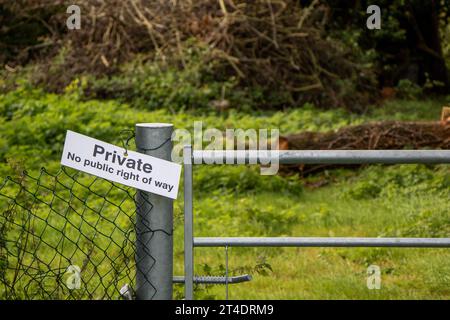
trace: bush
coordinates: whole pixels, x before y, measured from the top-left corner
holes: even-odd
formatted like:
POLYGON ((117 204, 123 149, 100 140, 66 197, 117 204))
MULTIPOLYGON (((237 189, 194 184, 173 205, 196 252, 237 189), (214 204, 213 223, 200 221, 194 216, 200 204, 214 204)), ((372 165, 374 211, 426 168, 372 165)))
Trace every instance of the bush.
MULTIPOLYGON (((268 107, 281 108, 294 103, 301 104, 309 102, 331 107, 342 106, 361 111, 365 105, 376 98, 376 79, 370 65, 366 63, 346 43, 327 35, 328 7, 314 0, 308 7, 293 0, 271 1, 260 0, 250 2, 241 0, 232 2, 202 0, 194 2, 132 1, 111 1, 107 4, 83 0, 77 3, 83 13, 83 27, 75 32, 68 32, 52 28, 53 33, 44 37, 38 45, 52 43, 52 48, 40 61, 40 68, 33 73, 34 81, 51 90, 60 92, 75 79, 87 75, 93 75, 101 80, 94 89, 99 97, 130 96, 141 96, 149 105, 167 103, 186 105, 204 105, 204 99, 213 96, 216 100, 220 99, 223 85, 206 89, 190 76, 204 76, 200 71, 198 75, 191 73, 191 54, 201 50, 200 63, 211 67, 210 77, 219 83, 231 83, 239 85, 241 92, 250 92, 256 89, 263 97, 259 108, 268 107), (139 58, 163 69, 170 65, 167 75, 162 83, 154 82, 154 70, 149 70, 145 67, 135 75, 117 77, 124 64, 139 58), (151 87, 156 91, 150 98, 147 91, 151 87), (170 86, 169 95, 163 91, 170 86), (189 85, 181 85, 186 79, 189 85)), ((65 21, 67 12, 60 7, 51 5, 61 4, 56 0, 45 0, 46 4, 57 11, 47 21, 65 21)), ((25 15, 18 6, 11 6, 11 11, 19 16, 25 15)), ((35 0, 41 8, 44 1, 35 0)))
POLYGON ((201 53, 192 51, 186 58, 186 64, 184 68, 180 69, 170 65, 162 65, 158 63, 143 62, 138 60, 123 66, 120 74, 107 77, 97 78, 93 76, 88 77, 87 84, 80 89, 86 99, 117 99, 123 102, 129 102, 137 107, 149 110, 164 108, 174 111, 189 109, 227 109, 230 104, 230 99, 235 103, 234 107, 240 108, 245 102, 245 95, 241 93, 238 99, 234 99, 237 82, 232 77, 224 81, 215 81, 211 74, 213 66, 204 63, 199 57, 201 53), (220 103, 224 104, 224 108, 218 108, 220 103))
POLYGON ((293 176, 288 178, 283 178, 279 176, 264 176, 260 175, 258 166, 247 167, 243 166, 214 166, 206 169, 204 168, 196 170, 195 182, 195 188, 202 192, 209 193, 215 189, 219 194, 231 190, 236 193, 249 192, 274 192, 295 195, 301 195, 302 187, 298 177, 293 176))
POLYGON ((421 87, 407 79, 403 79, 401 80, 400 80, 396 88, 397 90, 397 94, 398 98, 405 99, 412 99, 410 100, 416 99, 421 97, 423 93, 423 89, 421 87))

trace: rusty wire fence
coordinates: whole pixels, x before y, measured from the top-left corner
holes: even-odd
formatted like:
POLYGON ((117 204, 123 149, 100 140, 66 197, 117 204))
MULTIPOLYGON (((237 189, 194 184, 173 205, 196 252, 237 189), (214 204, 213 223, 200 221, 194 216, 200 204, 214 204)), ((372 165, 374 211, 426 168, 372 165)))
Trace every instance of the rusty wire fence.
MULTIPOLYGON (((0 299, 118 299, 124 296, 132 297, 136 271, 136 265, 139 261, 136 255, 136 238, 135 225, 136 213, 140 207, 152 208, 151 203, 136 203, 136 190, 63 167, 54 175, 42 169, 36 178, 25 172, 19 177, 7 177, 0 186, 0 299)), ((145 197, 139 197, 141 202, 147 202, 145 197)), ((144 231, 152 234, 152 229, 144 231)))
MULTIPOLYGON (((173 250, 172 201, 156 195, 119 184, 62 166, 57 173, 52 173, 42 168, 38 174, 30 174, 24 171, 0 181, 0 300, 10 299, 171 299, 173 277, 172 270, 173 250)), ((129 134, 124 145, 125 155, 131 139, 139 152, 166 159, 170 156, 172 127, 158 124, 137 124, 135 130, 126 130, 129 134)))

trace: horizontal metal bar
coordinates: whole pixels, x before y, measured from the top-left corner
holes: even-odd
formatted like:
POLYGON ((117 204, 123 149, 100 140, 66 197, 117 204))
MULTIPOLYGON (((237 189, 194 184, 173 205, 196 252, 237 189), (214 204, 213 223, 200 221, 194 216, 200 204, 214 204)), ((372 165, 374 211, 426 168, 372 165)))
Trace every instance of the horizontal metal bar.
POLYGON ((344 238, 334 237, 247 237, 196 237, 194 240, 194 247, 222 247, 227 246, 232 247, 406 247, 445 248, 450 247, 450 238, 366 238, 346 237, 344 238))
MULTIPOLYGON (((226 284, 227 282, 227 278, 223 276, 200 276, 192 278, 194 283, 205 284, 226 284)), ((243 282, 251 281, 252 279, 251 275, 246 274, 244 275, 230 277, 228 277, 228 284, 242 283, 243 282)), ((185 277, 183 276, 174 276, 173 279, 173 283, 185 283, 185 277)))
POLYGON ((240 150, 216 151, 210 150, 198 151, 193 151, 193 164, 266 164, 270 163, 291 164, 373 164, 377 163, 382 164, 411 164, 415 163, 432 164, 450 164, 450 150, 288 150, 273 151, 255 150, 240 150))

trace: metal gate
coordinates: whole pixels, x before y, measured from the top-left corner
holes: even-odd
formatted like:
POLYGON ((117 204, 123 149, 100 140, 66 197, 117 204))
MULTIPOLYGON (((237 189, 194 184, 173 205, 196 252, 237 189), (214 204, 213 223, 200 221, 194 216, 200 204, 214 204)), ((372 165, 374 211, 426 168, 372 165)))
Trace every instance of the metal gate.
POLYGON ((216 164, 217 159, 222 164, 246 164, 251 163, 266 164, 271 160, 275 160, 282 164, 450 164, 450 150, 318 150, 302 151, 298 150, 282 151, 193 151, 191 145, 184 147, 184 242, 185 255, 184 268, 184 278, 185 286, 185 300, 193 300, 193 282, 222 283, 230 283, 248 281, 248 276, 229 278, 227 272, 224 278, 216 279, 194 278, 194 268, 193 253, 194 247, 225 247, 227 253, 228 247, 342 247, 393 247, 450 248, 450 238, 366 238, 342 237, 194 237, 193 228, 193 164, 216 164))

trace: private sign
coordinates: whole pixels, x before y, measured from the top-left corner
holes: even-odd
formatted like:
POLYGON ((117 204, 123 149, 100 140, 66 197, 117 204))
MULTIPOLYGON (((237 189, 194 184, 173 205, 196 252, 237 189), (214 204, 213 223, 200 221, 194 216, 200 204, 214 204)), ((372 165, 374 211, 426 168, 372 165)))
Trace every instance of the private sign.
POLYGON ((71 131, 67 131, 64 148, 61 160, 61 164, 102 178, 173 199, 176 199, 178 191, 181 169, 181 165, 137 152, 128 151, 126 155, 123 148, 71 131))

